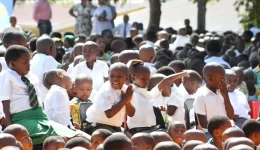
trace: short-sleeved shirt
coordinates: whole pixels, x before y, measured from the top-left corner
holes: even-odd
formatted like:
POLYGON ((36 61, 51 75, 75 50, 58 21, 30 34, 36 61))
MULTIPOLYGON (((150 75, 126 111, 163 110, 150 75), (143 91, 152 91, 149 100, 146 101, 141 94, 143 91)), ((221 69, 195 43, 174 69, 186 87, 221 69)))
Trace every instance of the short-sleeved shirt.
POLYGON ((205 86, 203 86, 199 88, 195 95, 194 108, 195 113, 206 116, 208 121, 213 117, 216 116, 227 116, 226 113, 224 102, 224 99, 218 89, 216 93, 213 92, 205 86))
MULTIPOLYGON (((25 84, 21 79, 21 76, 16 72, 10 69, 8 69, 0 73, 0 84, 3 86, 0 86, 0 101, 10 100, 10 113, 12 114, 21 112, 27 110, 32 109, 31 105, 30 107, 30 102, 28 92, 28 88, 25 84)), ((36 91, 37 94, 38 92, 38 90, 37 89, 39 81, 37 77, 30 73, 29 72, 26 76, 29 80, 31 84, 33 84, 36 91)))
POLYGON ((109 110, 121 100, 121 91, 122 90, 126 90, 127 86, 125 85, 124 85, 121 90, 115 90, 115 89, 112 88, 110 82, 108 81, 104 83, 104 84, 97 93, 94 99, 93 104, 88 109, 86 113, 87 114, 87 118, 86 120, 91 123, 99 123, 117 127, 120 127, 124 119, 125 113, 126 115, 126 110, 125 106, 116 114, 113 117, 109 118, 106 116, 105 111, 109 110))
POLYGON ((99 90, 104 83, 104 78, 106 78, 108 77, 108 73, 109 69, 107 64, 105 62, 98 60, 97 59, 93 66, 93 68, 92 70, 87 67, 86 61, 80 63, 75 66, 72 71, 72 77, 74 80, 77 76, 78 75, 83 74, 91 76, 93 80, 93 87, 95 90, 99 90))
POLYGON ((214 56, 210 57, 204 60, 206 64, 214 62, 215 63, 217 63, 225 66, 229 68, 231 68, 229 64, 220 57, 219 57, 214 56))
POLYGON ((156 73, 157 69, 155 68, 154 64, 146 62, 144 62, 144 66, 147 66, 149 68, 151 76, 156 73))

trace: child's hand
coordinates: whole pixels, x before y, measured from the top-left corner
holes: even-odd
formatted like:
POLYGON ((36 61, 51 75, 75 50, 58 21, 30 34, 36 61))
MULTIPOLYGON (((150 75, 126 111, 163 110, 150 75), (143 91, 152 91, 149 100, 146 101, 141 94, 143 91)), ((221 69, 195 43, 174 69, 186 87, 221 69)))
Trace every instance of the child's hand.
POLYGON ((136 59, 132 59, 134 60, 130 60, 127 64, 127 66, 128 68, 134 65, 139 64, 143 64, 143 61, 136 59))
POLYGON ((233 120, 235 121, 240 117, 238 115, 234 115, 234 116, 233 120))
POLYGON ((132 96, 134 91, 132 85, 129 85, 126 91, 124 92, 125 91, 121 91, 121 94, 122 100, 126 101, 126 104, 130 103, 131 99, 132 101, 132 96))
POLYGON ((222 79, 219 84, 218 87, 219 88, 222 95, 225 94, 227 94, 228 90, 227 91, 227 86, 224 80, 225 79, 222 79))
POLYGON ((0 125, 3 125, 5 121, 5 117, 3 116, 1 116, 0 119, 0 125))
POLYGON ((159 106, 159 110, 162 111, 166 111, 166 108, 163 106, 159 106))
POLYGON ((190 75, 189 72, 186 70, 183 71, 184 73, 183 77, 188 77, 189 79, 190 75))

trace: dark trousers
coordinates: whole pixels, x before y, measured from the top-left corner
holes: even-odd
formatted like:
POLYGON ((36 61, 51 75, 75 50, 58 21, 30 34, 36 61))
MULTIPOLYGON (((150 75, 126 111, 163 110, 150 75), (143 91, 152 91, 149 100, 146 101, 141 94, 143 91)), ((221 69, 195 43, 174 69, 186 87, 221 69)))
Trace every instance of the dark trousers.
POLYGON ((87 126, 84 130, 87 134, 92 135, 92 133, 98 129, 106 129, 112 132, 113 133, 118 132, 122 132, 121 127, 117 127, 104 124, 98 123, 93 123, 96 125, 92 125, 94 124, 88 122, 87 125, 87 126))
POLYGON ((134 128, 130 129, 130 130, 131 135, 133 135, 137 133, 143 132, 146 133, 150 133, 154 131, 157 131, 157 129, 158 131, 157 126, 152 126, 154 127, 142 127, 134 128))
POLYGON ((38 22, 38 26, 40 34, 40 35, 47 34, 49 35, 52 31, 52 26, 50 20, 41 20, 38 22))

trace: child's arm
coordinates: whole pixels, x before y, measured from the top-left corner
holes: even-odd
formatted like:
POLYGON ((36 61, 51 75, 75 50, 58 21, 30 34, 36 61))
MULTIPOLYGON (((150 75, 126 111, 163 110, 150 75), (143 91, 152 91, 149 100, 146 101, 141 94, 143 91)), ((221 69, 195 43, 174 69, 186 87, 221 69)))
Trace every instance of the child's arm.
MULTIPOLYGON (((112 108, 108 110, 105 111, 105 113, 108 118, 112 118, 115 115, 127 104, 129 105, 128 102, 129 104, 132 99, 133 91, 133 87, 130 85, 129 85, 126 91, 126 92, 121 91, 121 99, 116 105, 112 106, 112 108)), ((134 111, 129 107, 131 106, 127 106, 130 108, 128 108, 130 112, 131 110, 134 111)), ((131 116, 131 113, 130 114, 131 116)))
POLYGON ((2 101, 4 113, 5 115, 5 122, 4 123, 5 127, 6 127, 12 124, 11 118, 10 115, 10 100, 4 100, 6 101, 2 101))
POLYGON ((126 113, 129 117, 133 117, 135 113, 135 109, 133 105, 131 103, 127 103, 129 104, 126 104, 126 113))
POLYGON ((208 122, 207 119, 206 115, 202 115, 197 113, 195 113, 195 117, 197 121, 197 122, 202 128, 207 129, 208 122))
POLYGON ((169 116, 173 116, 178 108, 179 107, 177 107, 173 105, 167 105, 167 109, 166 112, 169 116))

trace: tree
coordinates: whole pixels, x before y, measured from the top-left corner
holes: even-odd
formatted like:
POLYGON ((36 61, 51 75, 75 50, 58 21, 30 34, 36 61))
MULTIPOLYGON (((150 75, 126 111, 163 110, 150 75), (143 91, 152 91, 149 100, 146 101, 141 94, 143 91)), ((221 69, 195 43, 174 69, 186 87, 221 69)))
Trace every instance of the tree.
POLYGON ((149 24, 148 28, 152 26, 157 27, 155 28, 159 28, 160 24, 161 12, 161 1, 159 0, 149 0, 150 6, 150 15, 149 24))
POLYGON ((236 0, 235 4, 236 9, 239 13, 241 18, 241 22, 244 28, 245 28, 250 24, 252 24, 259 28, 260 28, 260 1, 258 0, 236 0), (241 9, 242 7, 242 11, 241 9))

